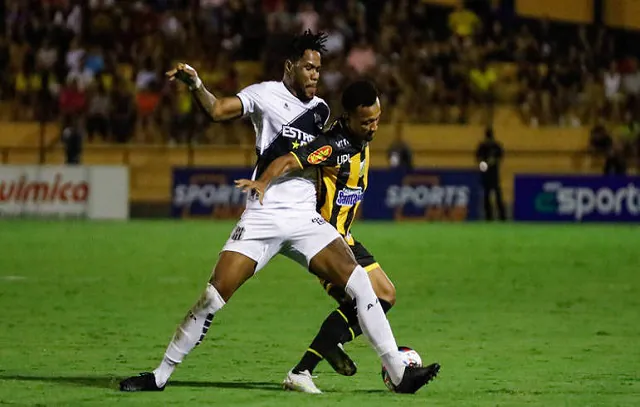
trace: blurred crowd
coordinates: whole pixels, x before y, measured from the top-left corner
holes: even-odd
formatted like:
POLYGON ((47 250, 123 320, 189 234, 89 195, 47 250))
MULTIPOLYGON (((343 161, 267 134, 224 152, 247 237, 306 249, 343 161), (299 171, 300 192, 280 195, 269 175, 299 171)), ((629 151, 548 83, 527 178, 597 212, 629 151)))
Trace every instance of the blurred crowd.
POLYGON ((383 94, 384 120, 432 123, 492 123, 497 105, 511 105, 526 126, 596 126, 614 140, 620 131, 626 144, 637 144, 640 83, 638 61, 630 57, 635 39, 600 25, 580 26, 540 20, 523 20, 506 8, 494 8, 491 1, 473 1, 454 9, 430 5, 418 0, 145 0, 5 0, 4 36, 0 37, 0 99, 11 102, 11 120, 63 121, 64 126, 81 126, 90 140, 182 143, 187 142, 243 143, 247 124, 212 124, 203 116, 185 88, 164 79, 164 72, 180 59, 197 68, 206 86, 219 95, 232 95, 255 80, 282 79, 283 50, 291 34, 309 29, 328 33, 327 50, 323 63, 320 94, 335 107, 344 83, 357 75, 373 78, 383 94))

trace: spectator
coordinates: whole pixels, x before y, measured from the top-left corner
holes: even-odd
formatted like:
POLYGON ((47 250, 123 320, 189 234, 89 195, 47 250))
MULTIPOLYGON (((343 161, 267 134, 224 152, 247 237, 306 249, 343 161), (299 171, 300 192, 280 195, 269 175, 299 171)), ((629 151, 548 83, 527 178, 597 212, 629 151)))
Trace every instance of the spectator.
POLYGON ((66 79, 67 83, 74 82, 79 89, 84 91, 94 82, 95 76, 94 72, 86 66, 86 56, 80 57, 80 62, 77 68, 70 70, 68 74, 66 79))
POLYGON ((86 96, 85 91, 78 86, 77 80, 72 78, 68 84, 61 90, 59 98, 59 108, 65 122, 69 123, 71 117, 78 116, 83 114, 86 106, 86 96))
POLYGON ((631 111, 626 111, 624 118, 624 122, 619 125, 615 130, 615 134, 616 138, 621 144, 623 151, 627 154, 633 153, 640 138, 640 123, 635 120, 631 111))
POLYGON ((501 143, 495 140, 492 127, 488 127, 485 131, 485 140, 480 143, 476 150, 476 157, 481 173, 481 180, 484 193, 484 211, 486 220, 493 220, 494 214, 491 198, 492 192, 495 196, 499 219, 505 221, 506 217, 500 182, 500 168, 504 153, 501 143))
POLYGON ((448 24, 451 31, 454 35, 462 39, 463 38, 470 37, 476 34, 481 29, 481 22, 477 15, 472 11, 465 8, 463 2, 459 1, 454 11, 450 13, 448 20, 448 24))
POLYGON ((292 28, 295 23, 295 17, 290 13, 288 11, 286 7, 286 2, 283 0, 278 0, 273 9, 269 10, 266 17, 267 23, 267 28, 269 32, 283 32, 288 33, 292 32, 292 28))
POLYGON ((409 171, 413 169, 412 154, 410 147, 403 139, 401 123, 398 123, 398 127, 396 129, 395 139, 389 147, 387 152, 390 168, 400 169, 409 171))
POLYGON ((161 85, 158 81, 154 80, 149 83, 147 87, 140 89, 136 92, 136 105, 139 122, 142 133, 142 141, 149 142, 153 141, 153 133, 151 128, 156 112, 156 108, 160 102, 161 94, 160 95, 161 85))
POLYGON ((330 103, 332 105, 339 102, 339 96, 345 81, 345 77, 343 72, 340 68, 340 60, 336 58, 332 59, 329 59, 322 71, 322 79, 319 84, 322 88, 322 93, 326 95, 326 98, 330 103))
POLYGON ((227 0, 199 0, 200 4, 200 23, 205 31, 205 35, 210 35, 212 36, 217 34, 221 31, 223 8, 227 0))
POLYGON ((149 88, 151 84, 158 81, 158 76, 156 71, 154 67, 153 59, 150 57, 146 57, 143 61, 143 63, 136 75, 135 83, 137 91, 143 91, 149 88))
MULTIPOLYGON (((41 2, 13 0, 7 3, 5 20, 8 43, 4 48, 0 39, 0 97, 14 97, 13 110, 20 119, 40 117, 43 112, 58 113, 56 108, 46 109, 46 98, 57 99, 57 82, 70 83, 74 78, 80 91, 101 82, 108 95, 117 75, 140 94, 149 93, 149 83, 164 81, 160 73, 173 59, 198 57, 200 66, 212 66, 212 84, 225 75, 227 67, 217 64, 219 59, 263 61, 239 72, 237 83, 247 82, 248 75, 278 80, 283 58, 280 51, 291 33, 301 29, 325 30, 328 34, 321 93, 330 101, 336 95, 343 80, 355 76, 375 77, 382 90, 381 98, 393 109, 386 109, 382 120, 388 121, 401 116, 413 122, 461 123, 480 122, 479 110, 486 110, 490 119, 493 104, 517 101, 524 122, 534 126, 580 125, 602 115, 617 124, 626 110, 639 114, 640 74, 633 60, 614 61, 615 55, 635 55, 632 38, 621 32, 614 35, 603 26, 596 27, 593 34, 585 26, 565 25, 546 19, 533 29, 529 22, 498 13, 487 19, 478 17, 492 11, 473 2, 473 11, 463 6, 463 1, 454 9, 442 8, 420 0, 379 1, 349 0, 163 0, 159 1, 63 0, 41 2), (483 61, 496 68, 495 72, 478 65, 474 61, 483 61), (597 71, 609 65, 607 72, 597 71), (511 27, 521 27, 514 34, 511 27), (481 31, 486 21, 487 32, 481 31)), ((168 108, 162 122, 170 122, 168 108)))
POLYGON ((101 136, 103 141, 107 141, 109 137, 109 119, 111 111, 111 101, 102 82, 97 82, 96 86, 90 91, 87 113, 87 125, 86 123, 87 137, 89 142, 93 141, 94 134, 97 133, 101 136))
POLYGON ((376 65, 376 56, 371 45, 364 36, 361 36, 357 44, 351 49, 347 58, 347 63, 350 68, 354 70, 357 75, 365 75, 371 71, 376 65))
POLYGON ((134 100, 125 83, 120 79, 115 82, 115 89, 112 95, 111 126, 112 133, 116 142, 121 143, 127 142, 132 138, 135 122, 135 107, 134 100))
POLYGON ((367 31, 366 22, 366 8, 364 4, 357 0, 347 0, 344 16, 345 16, 345 22, 344 26, 349 30, 348 36, 352 39, 357 37, 366 35, 367 31))
POLYGON ((49 40, 45 39, 43 42, 43 46, 40 48, 36 54, 36 62, 38 67, 43 70, 48 71, 52 69, 56 63, 58 58, 58 51, 54 48, 49 40))
POLYGON ((621 105, 624 100, 624 95, 622 92, 622 77, 618 69, 618 64, 614 60, 609 65, 609 69, 604 72, 603 77, 603 83, 605 96, 607 107, 610 112, 610 116, 616 120, 620 120, 620 113, 621 105))
POLYGON ((626 175, 627 170, 627 166, 625 158, 624 149, 622 143, 616 143, 610 147, 606 158, 603 171, 604 175, 613 176, 622 176, 626 175))
POLYGON ((101 49, 97 46, 93 46, 90 50, 85 56, 85 67, 92 72, 94 77, 100 74, 105 68, 105 61, 103 53, 101 49))
POLYGON ((252 3, 250 3, 246 9, 243 17, 241 53, 241 58, 244 60, 257 61, 261 59, 261 53, 265 43, 265 38, 267 34, 267 29, 264 15, 261 9, 252 3))
POLYGON ((470 73, 470 80, 472 87, 473 94, 478 102, 485 107, 486 113, 487 123, 492 123, 493 113, 494 87, 497 80, 497 74, 494 69, 488 67, 486 61, 482 60, 477 68, 472 69, 470 73))
POLYGON ((191 142, 194 130, 193 125, 193 114, 194 112, 193 99, 189 91, 182 83, 176 83, 177 91, 173 100, 172 109, 170 136, 170 143, 191 142))
POLYGON ((632 59, 630 62, 630 68, 629 72, 625 73, 622 78, 622 88, 628 98, 630 108, 633 109, 638 107, 638 98, 640 95, 640 71, 638 68, 638 63, 637 59, 632 59))
POLYGON ((83 144, 83 133, 81 127, 81 117, 75 114, 67 119, 62 131, 61 140, 64 146, 65 154, 65 161, 67 165, 77 165, 81 163, 81 159, 83 144))
POLYGON ((509 47, 507 36, 500 21, 498 20, 493 22, 491 29, 486 38, 487 56, 488 60, 501 61, 506 61, 510 59, 508 45, 509 47))
POLYGON ((607 130, 605 126, 603 118, 599 118, 595 126, 591 129, 589 143, 589 149, 592 153, 596 154, 603 155, 607 154, 610 150, 613 144, 612 139, 607 130))
POLYGON ((315 10, 311 1, 303 1, 300 5, 297 13, 295 19, 295 21, 299 31, 303 32, 307 30, 310 30, 314 32, 318 31, 318 26, 320 18, 319 14, 315 10))
POLYGON ((71 42, 70 47, 66 54, 65 60, 67 68, 72 71, 80 71, 81 67, 81 62, 86 52, 82 46, 80 42, 80 37, 73 37, 71 42))
POLYGON ((327 34, 327 40, 325 44, 326 50, 325 55, 326 57, 339 56, 343 54, 345 49, 346 44, 346 40, 345 36, 342 31, 338 29, 333 18, 330 18, 320 29, 327 34))
MULTIPOLYGON (((76 4, 71 11, 67 16, 66 22, 66 26, 75 36, 79 36, 82 34, 83 24, 83 13, 80 5, 76 4)), ((103 0, 103 3, 108 3, 116 0, 103 0)), ((91 0, 94 2, 96 0, 91 0)))

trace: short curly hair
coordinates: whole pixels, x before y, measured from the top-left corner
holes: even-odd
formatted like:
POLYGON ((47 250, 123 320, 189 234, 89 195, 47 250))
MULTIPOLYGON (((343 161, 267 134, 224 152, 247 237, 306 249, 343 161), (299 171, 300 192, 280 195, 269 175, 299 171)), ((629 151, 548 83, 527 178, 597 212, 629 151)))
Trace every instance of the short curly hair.
POLYGON ((357 80, 348 85, 343 92, 341 101, 344 111, 349 112, 353 112, 360 106, 366 107, 374 105, 379 95, 377 89, 373 83, 367 80, 357 80))

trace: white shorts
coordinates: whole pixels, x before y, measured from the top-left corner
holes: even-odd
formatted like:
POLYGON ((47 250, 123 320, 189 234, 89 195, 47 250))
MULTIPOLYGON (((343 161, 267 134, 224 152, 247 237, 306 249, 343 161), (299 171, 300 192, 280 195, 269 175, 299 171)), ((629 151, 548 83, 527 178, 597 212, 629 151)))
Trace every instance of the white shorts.
POLYGON ((276 254, 280 253, 308 268, 311 259, 319 252, 334 240, 341 237, 337 230, 327 222, 315 211, 275 210, 246 210, 231 233, 229 238, 221 251, 232 251, 240 253, 257 262, 255 273, 264 267, 276 254))

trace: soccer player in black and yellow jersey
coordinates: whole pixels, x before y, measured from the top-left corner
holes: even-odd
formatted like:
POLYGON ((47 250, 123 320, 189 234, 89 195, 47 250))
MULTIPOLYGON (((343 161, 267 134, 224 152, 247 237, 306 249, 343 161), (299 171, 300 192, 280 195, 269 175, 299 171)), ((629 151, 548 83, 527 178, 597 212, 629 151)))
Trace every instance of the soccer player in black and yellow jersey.
MULTIPOLYGON (((318 196, 317 209, 323 219, 331 223, 347 241, 357 262, 367 271, 381 306, 386 313, 395 304, 395 287, 369 251, 351 235, 350 230, 368 184, 369 154, 369 144, 373 139, 379 123, 381 108, 376 88, 369 81, 355 81, 344 90, 342 98, 343 116, 334 122, 326 132, 311 142, 273 161, 257 181, 237 180, 238 186, 255 192, 261 197, 272 180, 292 170, 318 166, 318 196)), ((313 393, 321 393, 313 382, 311 374, 321 360, 325 358, 337 373, 349 376, 356 373, 356 367, 341 345, 352 340, 362 333, 353 300, 340 288, 332 286, 328 281, 321 281, 327 292, 339 302, 340 306, 326 318, 316 336, 300 361, 288 374, 283 384, 287 389, 313 393)))

